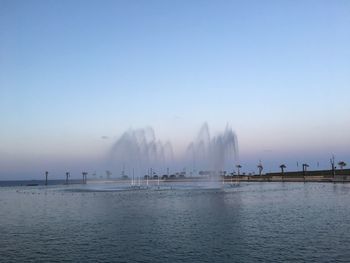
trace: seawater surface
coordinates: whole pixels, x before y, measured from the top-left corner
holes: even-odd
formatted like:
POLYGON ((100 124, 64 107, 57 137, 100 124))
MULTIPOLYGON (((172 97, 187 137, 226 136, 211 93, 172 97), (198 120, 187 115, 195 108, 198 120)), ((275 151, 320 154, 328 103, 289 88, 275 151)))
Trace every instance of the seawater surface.
POLYGON ((193 183, 174 183, 148 189, 132 190, 127 185, 109 184, 96 184, 61 186, 13 187, 0 187, 0 262, 175 262, 350 262, 350 184, 296 183, 242 183, 237 187, 214 187, 193 183))

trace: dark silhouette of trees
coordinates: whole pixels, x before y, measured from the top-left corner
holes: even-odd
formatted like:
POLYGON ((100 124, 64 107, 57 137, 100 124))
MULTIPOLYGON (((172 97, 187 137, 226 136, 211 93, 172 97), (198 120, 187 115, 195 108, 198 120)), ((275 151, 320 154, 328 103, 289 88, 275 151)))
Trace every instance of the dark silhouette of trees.
POLYGON ((342 170, 347 164, 343 161, 340 161, 339 163, 338 161, 338 164, 342 170))

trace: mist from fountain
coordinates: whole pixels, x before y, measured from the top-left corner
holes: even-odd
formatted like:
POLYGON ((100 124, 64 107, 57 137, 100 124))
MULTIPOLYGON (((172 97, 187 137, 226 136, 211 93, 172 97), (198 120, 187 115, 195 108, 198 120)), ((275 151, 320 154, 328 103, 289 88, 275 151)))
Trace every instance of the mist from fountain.
POLYGON ((125 172, 125 174, 130 176, 132 170, 134 169, 135 173, 139 176, 145 175, 150 168, 159 173, 164 173, 169 166, 171 166, 174 159, 173 148, 169 141, 164 143, 156 138, 154 130, 150 127, 143 129, 130 129, 122 134, 122 136, 115 142, 110 151, 110 156, 113 168, 117 169, 119 171, 125 172))
POLYGON ((187 152, 188 160, 192 160, 192 169, 194 173, 198 172, 197 169, 209 172, 213 175, 217 175, 227 169, 233 168, 235 164, 238 160, 239 155, 238 146, 237 136, 228 124, 223 132, 211 138, 208 124, 204 123, 201 128, 195 140, 191 142, 187 148, 187 152))
POLYGON ((238 147, 237 136, 228 124, 223 132, 211 137, 208 124, 204 123, 200 129, 197 136, 188 146, 184 154, 177 156, 182 156, 175 159, 172 145, 169 141, 163 142, 156 138, 154 130, 150 127, 143 129, 130 129, 122 134, 120 138, 114 143, 110 151, 110 161, 114 170, 118 171, 122 174, 131 176, 131 171, 134 171, 136 176, 142 176, 150 173, 149 171, 155 172, 160 176, 167 173, 168 167, 172 172, 179 171, 187 171, 186 176, 192 175, 197 176, 199 171, 205 171, 210 172, 211 176, 218 178, 219 174, 226 169, 233 168, 238 159, 238 147))

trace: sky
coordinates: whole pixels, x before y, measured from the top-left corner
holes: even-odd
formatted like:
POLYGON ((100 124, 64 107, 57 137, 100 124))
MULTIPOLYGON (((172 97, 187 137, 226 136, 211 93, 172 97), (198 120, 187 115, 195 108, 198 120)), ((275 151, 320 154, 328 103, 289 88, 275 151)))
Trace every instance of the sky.
POLYGON ((126 130, 152 127, 158 139, 172 142, 175 154, 180 157, 188 144, 194 139, 202 124, 208 122, 212 136, 223 131, 228 123, 237 134, 239 149, 239 162, 247 171, 254 171, 260 159, 264 164, 266 172, 278 170, 280 163, 286 163, 289 170, 298 169, 296 162, 308 162, 311 168, 328 168, 330 155, 350 163, 350 1, 295 0, 275 1, 188 1, 141 0, 91 1, 34 1, 0 0, 0 179, 42 178, 44 170, 50 170, 58 177, 68 169, 77 172, 83 169, 104 170, 103 164, 111 147, 126 130))

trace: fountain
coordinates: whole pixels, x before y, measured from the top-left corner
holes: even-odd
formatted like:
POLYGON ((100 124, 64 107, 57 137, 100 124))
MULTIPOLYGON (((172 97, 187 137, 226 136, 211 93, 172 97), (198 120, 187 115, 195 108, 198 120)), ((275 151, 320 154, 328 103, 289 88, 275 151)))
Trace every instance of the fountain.
POLYGON ((237 137, 230 126, 228 124, 223 132, 213 137, 210 136, 209 127, 207 123, 204 123, 201 128, 196 139, 190 143, 187 148, 187 152, 188 160, 192 160, 192 166, 194 173, 198 167, 206 172, 213 181, 219 181, 219 177, 225 174, 225 169, 233 167, 234 163, 238 161, 238 146, 237 137))
POLYGON ((131 129, 127 131, 115 142, 110 151, 111 162, 115 169, 121 170, 123 166, 130 172, 133 168, 136 175, 140 176, 151 167, 157 167, 161 173, 173 162, 173 151, 171 143, 169 142, 164 143, 156 139, 155 133, 152 128, 148 127, 148 128, 135 130, 131 129))
POLYGON ((223 171, 228 168, 234 167, 234 163, 238 160, 238 147, 237 138, 231 127, 227 125, 223 132, 211 137, 208 124, 204 123, 200 129, 197 136, 188 146, 181 158, 175 159, 174 156, 172 144, 168 141, 164 143, 160 140, 156 138, 154 130, 149 127, 142 129, 130 129, 122 134, 120 138, 114 143, 110 151, 110 162, 114 169, 123 171, 123 175, 132 173, 131 186, 134 189, 141 189, 143 184, 147 187, 152 186, 152 181, 156 179, 156 181, 153 185, 158 189, 161 187, 160 180, 161 175, 167 174, 169 178, 169 167, 174 168, 175 164, 179 167, 183 167, 183 171, 178 174, 184 177, 186 173, 186 168, 192 167, 191 175, 195 176, 198 175, 197 171, 197 167, 208 173, 210 181, 215 182, 220 180, 220 176, 225 174, 223 171), (146 171, 148 171, 142 183, 140 177, 144 175, 146 171), (135 174, 139 180, 136 182, 135 174))

